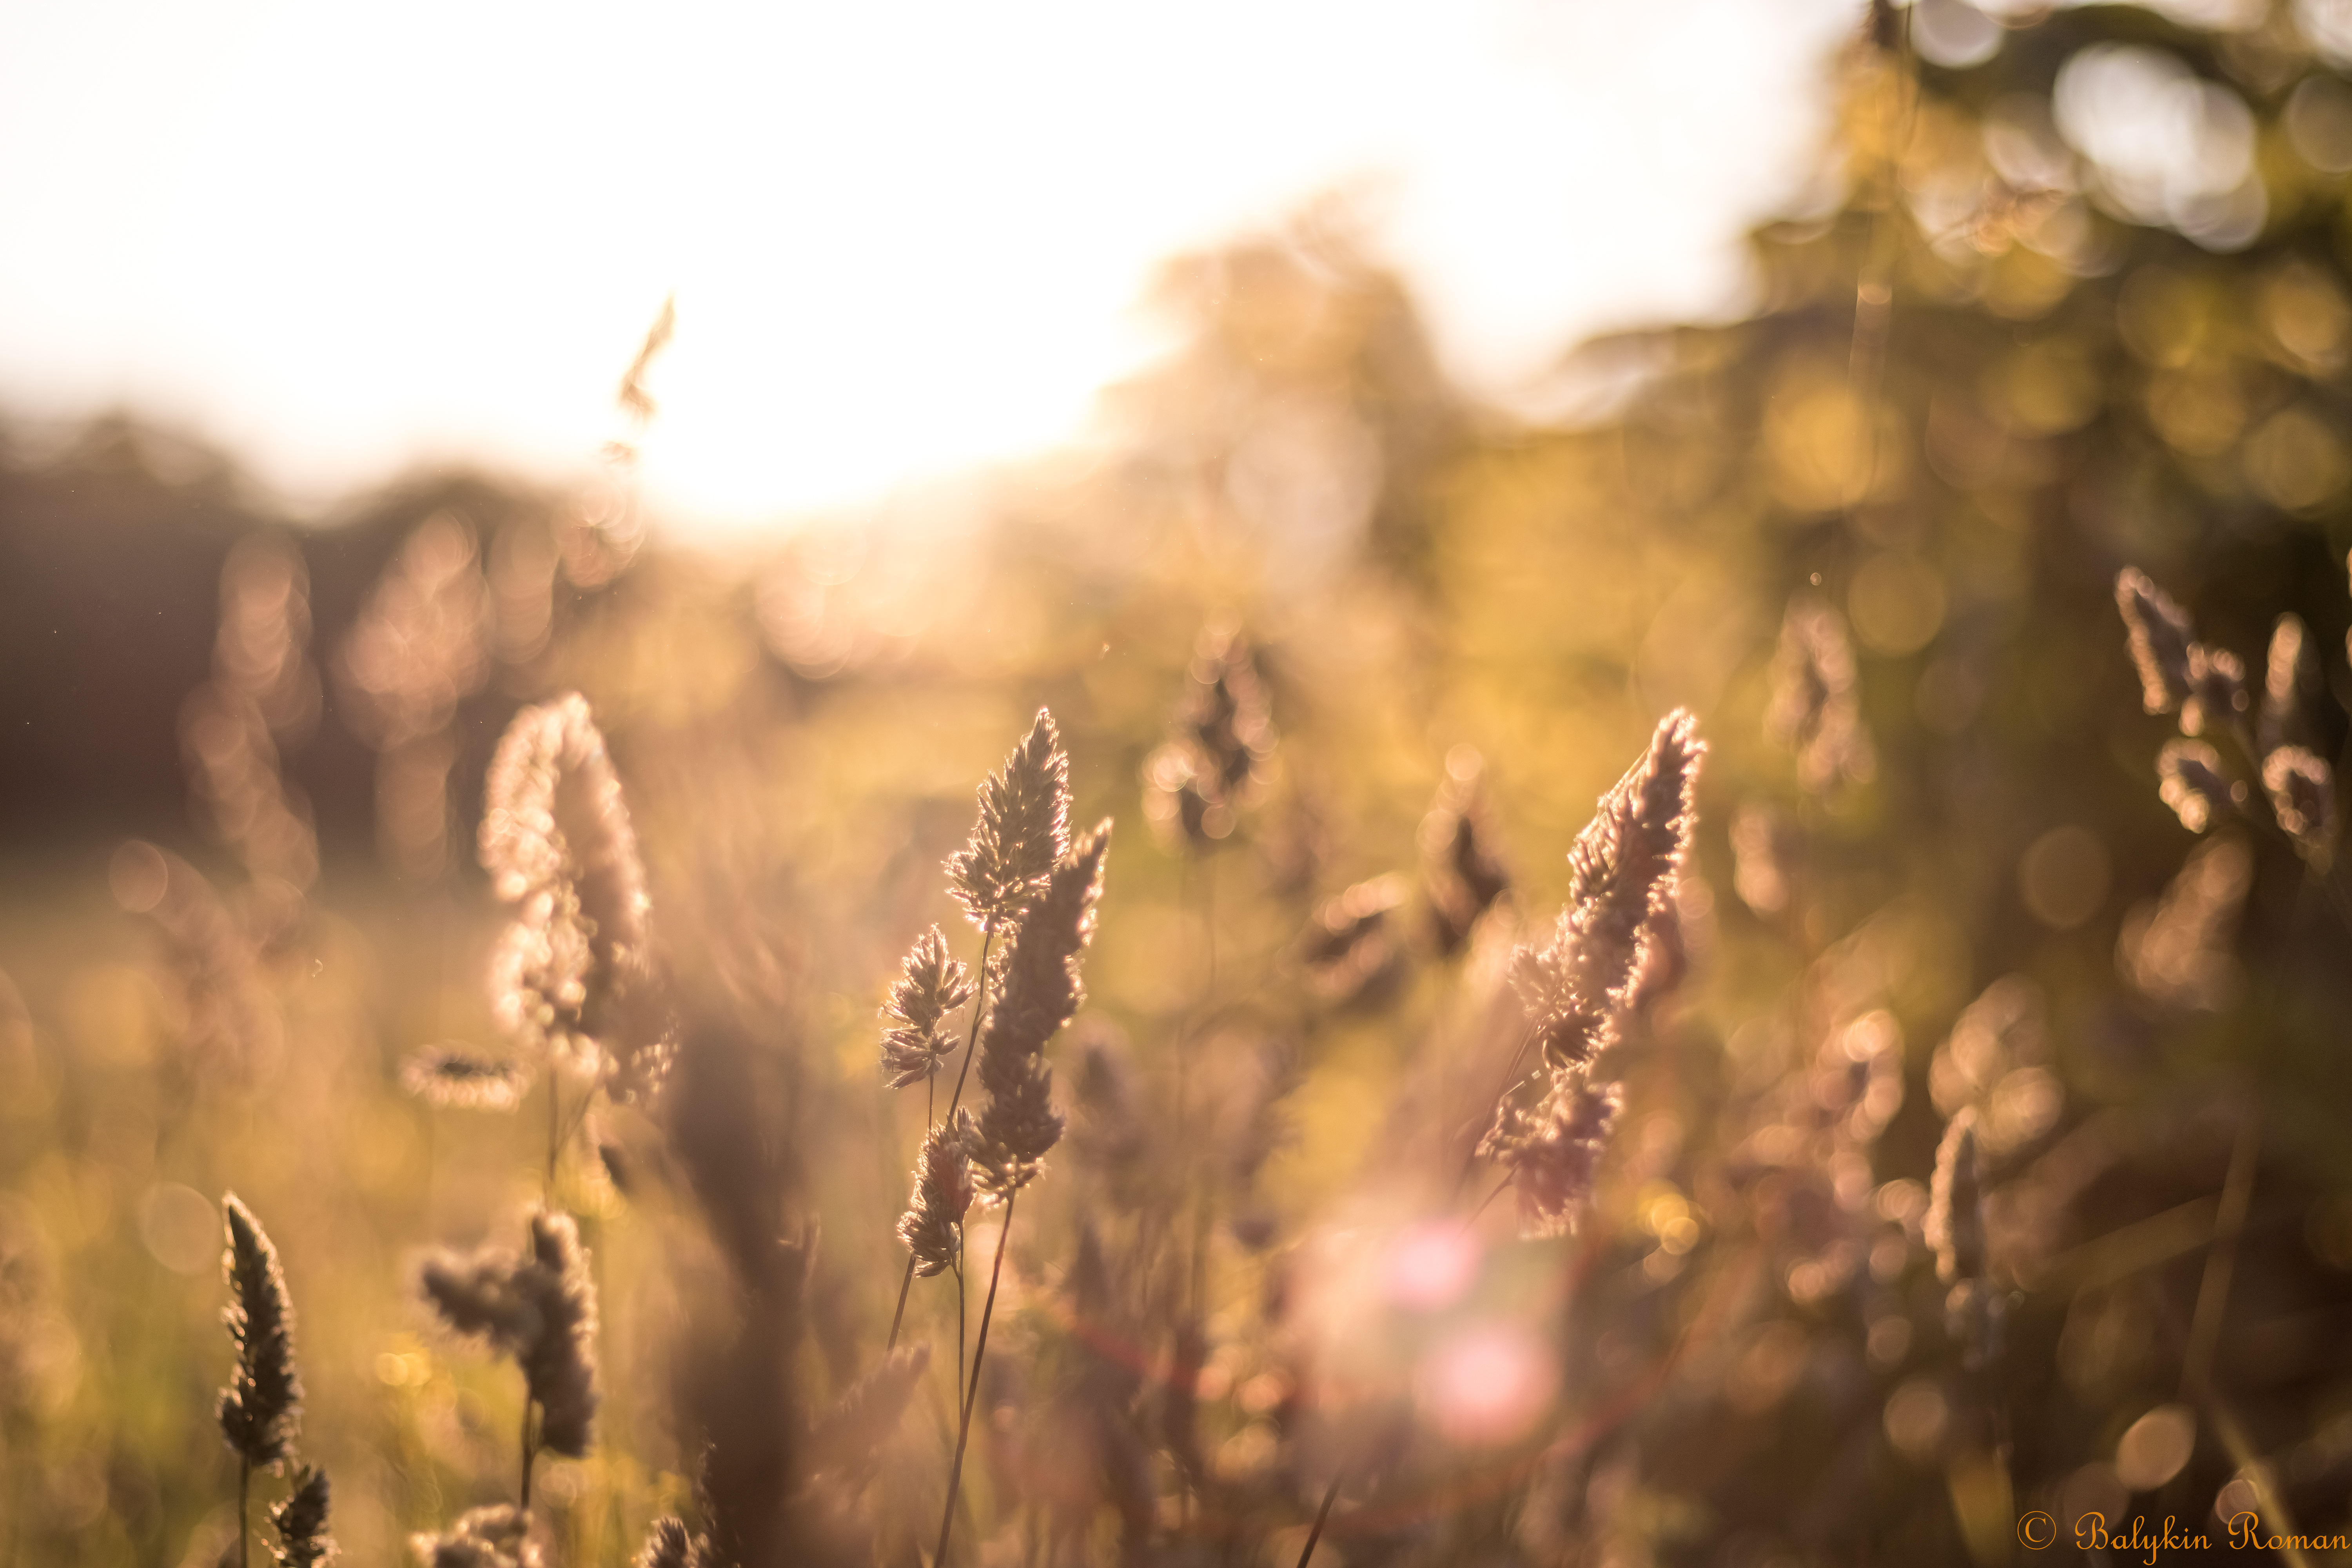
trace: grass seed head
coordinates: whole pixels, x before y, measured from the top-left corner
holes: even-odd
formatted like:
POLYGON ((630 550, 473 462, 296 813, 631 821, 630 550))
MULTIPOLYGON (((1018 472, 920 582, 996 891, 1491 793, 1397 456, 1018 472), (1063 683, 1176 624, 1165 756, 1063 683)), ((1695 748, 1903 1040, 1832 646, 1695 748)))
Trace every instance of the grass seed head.
POLYGON ((883 1037, 882 1062, 893 1089, 924 1081, 938 1073, 941 1058, 958 1045, 952 1034, 941 1032, 940 1026, 946 1015, 971 1001, 979 988, 967 965, 950 956, 944 934, 934 925, 922 935, 904 960, 901 976, 894 984, 881 1016, 892 1022, 883 1037))
POLYGON ((945 863, 951 892, 975 925, 999 931, 1023 914, 1069 847, 1067 758, 1049 712, 1041 708, 1028 735, 979 788, 979 815, 968 844, 945 863))
POLYGON ((671 1515, 656 1520, 650 1528, 644 1545, 633 1563, 633 1568, 701 1568, 708 1560, 708 1542, 702 1538, 691 1535, 682 1521, 671 1515))
POLYGON ((1007 1194, 1034 1179, 1044 1156, 1060 1139, 1064 1119, 1051 1105, 1052 1073, 1044 1058, 1046 1043, 1076 1012, 1083 998, 1078 974, 1079 956, 1093 933, 1111 826, 1108 818, 1076 843, 1051 873, 1044 894, 1016 931, 1005 966, 1003 988, 982 1037, 979 1077, 992 1098, 980 1119, 979 1161, 986 1184, 1007 1194))
POLYGON ((534 1077, 525 1063, 485 1058, 454 1044, 428 1046, 412 1054, 403 1064, 400 1079, 405 1091, 436 1107, 504 1111, 514 1110, 534 1077))
POLYGON ((2181 705, 2179 725, 2183 734, 2196 736, 2215 726, 2226 728, 2237 722, 2249 708, 2249 698, 2244 665, 2233 653, 2194 644, 2190 650, 2190 695, 2181 705))
POLYGON ((1698 763, 1706 750, 1689 712, 1678 709, 1661 721, 1644 755, 1600 802, 1598 812, 1570 850, 1570 898, 1547 945, 1521 947, 1514 955, 1510 977, 1537 1028, 1543 1057, 1556 1068, 1587 1064, 1616 1038, 1617 1020, 1641 972, 1644 947, 1669 902, 1696 824, 1694 796, 1698 763))
POLYGON ((274 1552, 282 1568, 315 1568, 338 1555, 339 1548, 326 1531, 331 1501, 331 1487, 323 1470, 307 1467, 297 1474, 291 1495, 270 1509, 270 1519, 283 1544, 274 1552))
POLYGON ((1937 1255, 1938 1276, 1948 1283, 1982 1279, 1986 1271, 1984 1201, 1976 1136, 1976 1112, 1972 1107, 1963 1109, 1951 1119, 1940 1143, 1932 1180, 1930 1205, 1925 1222, 1925 1237, 1937 1255))
POLYGON ((2176 812, 2183 826, 2192 832, 2204 832, 2218 815, 2234 809, 2244 791, 2222 773, 2221 754, 2205 742, 2177 739, 2166 742, 2158 760, 2160 799, 2176 812))
POLYGON ((1615 1085, 1593 1083, 1581 1068, 1555 1069, 1547 1097, 1532 1111, 1507 1099, 1497 1107, 1496 1119, 1479 1146, 1479 1154, 1510 1169, 1522 1234, 1531 1236, 1570 1235, 1592 1199, 1599 1164, 1622 1102, 1615 1085))
POLYGON ((974 1197, 971 1152, 980 1134, 971 1110, 959 1107, 952 1122, 932 1125, 918 1157, 913 1190, 907 1210, 898 1222, 896 1232, 913 1255, 917 1274, 929 1278, 948 1269, 956 1261, 961 1222, 974 1197))
POLYGON ((1861 716, 1857 667, 1842 619, 1832 608, 1810 594, 1799 594, 1787 605, 1773 671, 1773 691, 1765 721, 1769 737, 1794 751, 1800 781, 1808 791, 1820 795, 1844 781, 1864 779, 1874 770, 1874 752, 1861 716))
POLYGON ((532 1249, 529 1288, 537 1298, 544 1330, 520 1356, 532 1398, 542 1407, 541 1445, 551 1451, 576 1458, 586 1456, 593 1439, 593 1421, 600 1402, 596 1381, 597 1299, 587 1250, 580 1242, 576 1223, 568 1214, 541 1210, 530 1221, 532 1249))
POLYGON ((539 1568, 541 1558, 535 1543, 529 1539, 530 1516, 510 1504, 475 1509, 462 1514, 447 1531, 412 1536, 410 1544, 425 1568, 539 1568))
POLYGON ((224 1263, 233 1300, 223 1317, 237 1357, 230 1383, 218 1398, 217 1417, 228 1444, 247 1464, 258 1468, 277 1465, 288 1458, 302 1397, 292 1346, 293 1312, 278 1254, 256 1216, 234 1194, 223 1198, 228 1238, 224 1263))
POLYGON ((586 1253, 571 1215, 541 1210, 530 1219, 531 1255, 522 1258, 502 1248, 485 1248, 466 1256, 441 1252, 426 1259, 421 1271, 421 1288, 446 1321, 459 1332, 480 1335, 516 1359, 525 1375, 529 1397, 542 1407, 541 1447, 576 1458, 588 1452, 599 1395, 596 1387, 597 1302, 586 1253))
POLYGON ((2144 709, 2149 715, 2173 711, 2193 695, 2191 653, 2195 646, 2193 624, 2184 610, 2137 568, 2127 567, 2119 572, 2115 587, 2117 605, 2127 629, 2129 651, 2142 683, 2144 709))
POLYGON ((2325 759, 2302 746, 2283 746, 2272 752, 2263 764, 2263 779, 2279 826, 2293 840, 2299 854, 2323 869, 2331 859, 2336 830, 2336 792, 2332 768, 2325 759))
POLYGON ((2323 688, 2319 662, 2304 623, 2292 613, 2278 617, 2267 652, 2263 697, 2257 721, 2257 750, 2266 756, 2284 745, 2310 746, 2317 737, 2314 698, 2323 688))
MULTIPOLYGON (((517 909, 494 953, 491 987, 494 1013, 503 1027, 523 1046, 592 1069, 603 1064, 597 1038, 621 1025, 623 1005, 646 986, 651 966, 645 879, 633 827, 604 742, 583 698, 575 694, 518 713, 502 739, 488 774, 479 852, 499 896, 517 909)), ((656 1044, 651 1038, 617 1041, 624 1057, 656 1044)))

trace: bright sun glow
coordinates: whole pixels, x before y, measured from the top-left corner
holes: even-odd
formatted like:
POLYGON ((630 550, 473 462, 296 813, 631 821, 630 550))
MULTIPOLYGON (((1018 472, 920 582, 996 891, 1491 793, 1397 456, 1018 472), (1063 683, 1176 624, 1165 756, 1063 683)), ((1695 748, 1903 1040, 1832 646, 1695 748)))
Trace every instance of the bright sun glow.
POLYGON ((614 429, 613 386, 664 296, 678 296, 678 336, 652 382, 663 407, 645 457, 656 500, 700 523, 749 522, 883 492, 907 478, 1039 447, 1077 430, 1096 389, 1147 358, 1154 339, 1133 310, 1156 264, 1340 191, 1421 294, 1450 368, 1489 395, 1529 395, 1576 333, 1607 322, 1723 308, 1737 297, 1738 227, 1794 193, 1821 128, 1813 76, 1856 7, 1846 0, 1671 0, 1654 5, 1209 0, 1181 7, 1045 0, 870 6, 417 3, 398 6, 0 0, 0 403, 41 416, 127 403, 226 441, 275 481, 317 495, 428 457, 477 458, 569 473, 614 429))

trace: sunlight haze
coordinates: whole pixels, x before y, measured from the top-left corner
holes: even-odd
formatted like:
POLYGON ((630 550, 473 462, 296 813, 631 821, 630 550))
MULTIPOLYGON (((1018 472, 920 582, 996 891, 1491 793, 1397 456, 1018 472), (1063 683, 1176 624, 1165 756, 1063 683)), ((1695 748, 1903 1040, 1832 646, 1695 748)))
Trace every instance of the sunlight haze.
POLYGON ((225 444, 270 482, 311 501, 426 459, 488 460, 552 477, 580 470, 617 426, 613 389, 662 299, 676 292, 679 331, 651 381, 662 410, 645 448, 650 493, 673 521, 741 526, 881 493, 902 479, 1042 448, 1082 428, 1094 393, 1153 353, 1153 323, 1136 309, 1159 260, 1278 222, 1307 202, 1335 195, 1417 292, 1447 368, 1481 395, 1526 399, 1578 335, 1602 327, 1738 308, 1740 230, 1802 189, 1822 132, 1820 73, 1856 8, 1834 0, 1674 0, 1670 3, 1098 5, 1059 0, 859 7, 540 5, 0 5, 0 408, 40 420, 126 407, 225 444))

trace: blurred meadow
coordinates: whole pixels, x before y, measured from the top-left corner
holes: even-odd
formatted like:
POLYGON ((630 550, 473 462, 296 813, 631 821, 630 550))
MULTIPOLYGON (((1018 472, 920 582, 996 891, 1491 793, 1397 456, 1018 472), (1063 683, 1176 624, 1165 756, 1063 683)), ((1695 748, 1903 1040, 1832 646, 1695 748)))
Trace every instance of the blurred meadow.
POLYGON ((291 1479, 222 1442, 225 1194, 251 1209, 281 1260, 303 1396, 292 1450, 331 1480, 331 1532, 352 1562, 776 1564, 1999 1564, 2157 1530, 2304 1563, 2352 1562, 2352 887, 2337 855, 2352 667, 2352 8, 2332 0, 1989 7, 1922 0, 1855 18, 1805 209, 1749 236, 1754 302, 1740 320, 1614 333, 1574 351, 1556 417, 1501 413, 1449 381, 1412 296, 1338 200, 1165 266, 1150 301, 1171 348, 1103 395, 1097 437, 719 549, 664 531, 638 482, 669 314, 623 381, 613 439, 577 485, 441 468, 298 516, 210 449, 126 416, 0 441, 0 1562, 189 1564, 265 1559, 291 1479), (900 1237, 919 1151, 957 1092, 980 1117, 950 1213, 937 1274, 900 1237), (593 1363, 593 1436, 565 1437, 557 1350, 593 1363), (1007 804, 1067 759, 1062 837, 1007 804), (976 894, 993 773, 1010 892, 976 894), (1675 710, 1696 718, 1693 809, 1677 797, 1675 710), (584 1341, 554 1329, 593 1290, 584 1341))

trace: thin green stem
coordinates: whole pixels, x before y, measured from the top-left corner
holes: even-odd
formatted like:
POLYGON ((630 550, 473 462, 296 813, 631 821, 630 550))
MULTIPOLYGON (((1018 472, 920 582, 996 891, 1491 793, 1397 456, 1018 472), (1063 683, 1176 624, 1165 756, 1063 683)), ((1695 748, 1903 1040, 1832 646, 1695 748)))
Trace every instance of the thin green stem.
POLYGON ((989 1288, 973 1351, 969 1386, 962 1402, 958 1436, 938 1545, 933 1557, 932 1568, 944 1568, 971 1422, 1000 1277, 1017 1195, 1017 1188, 1007 1196, 1004 1218, 999 1235, 989 1288))

